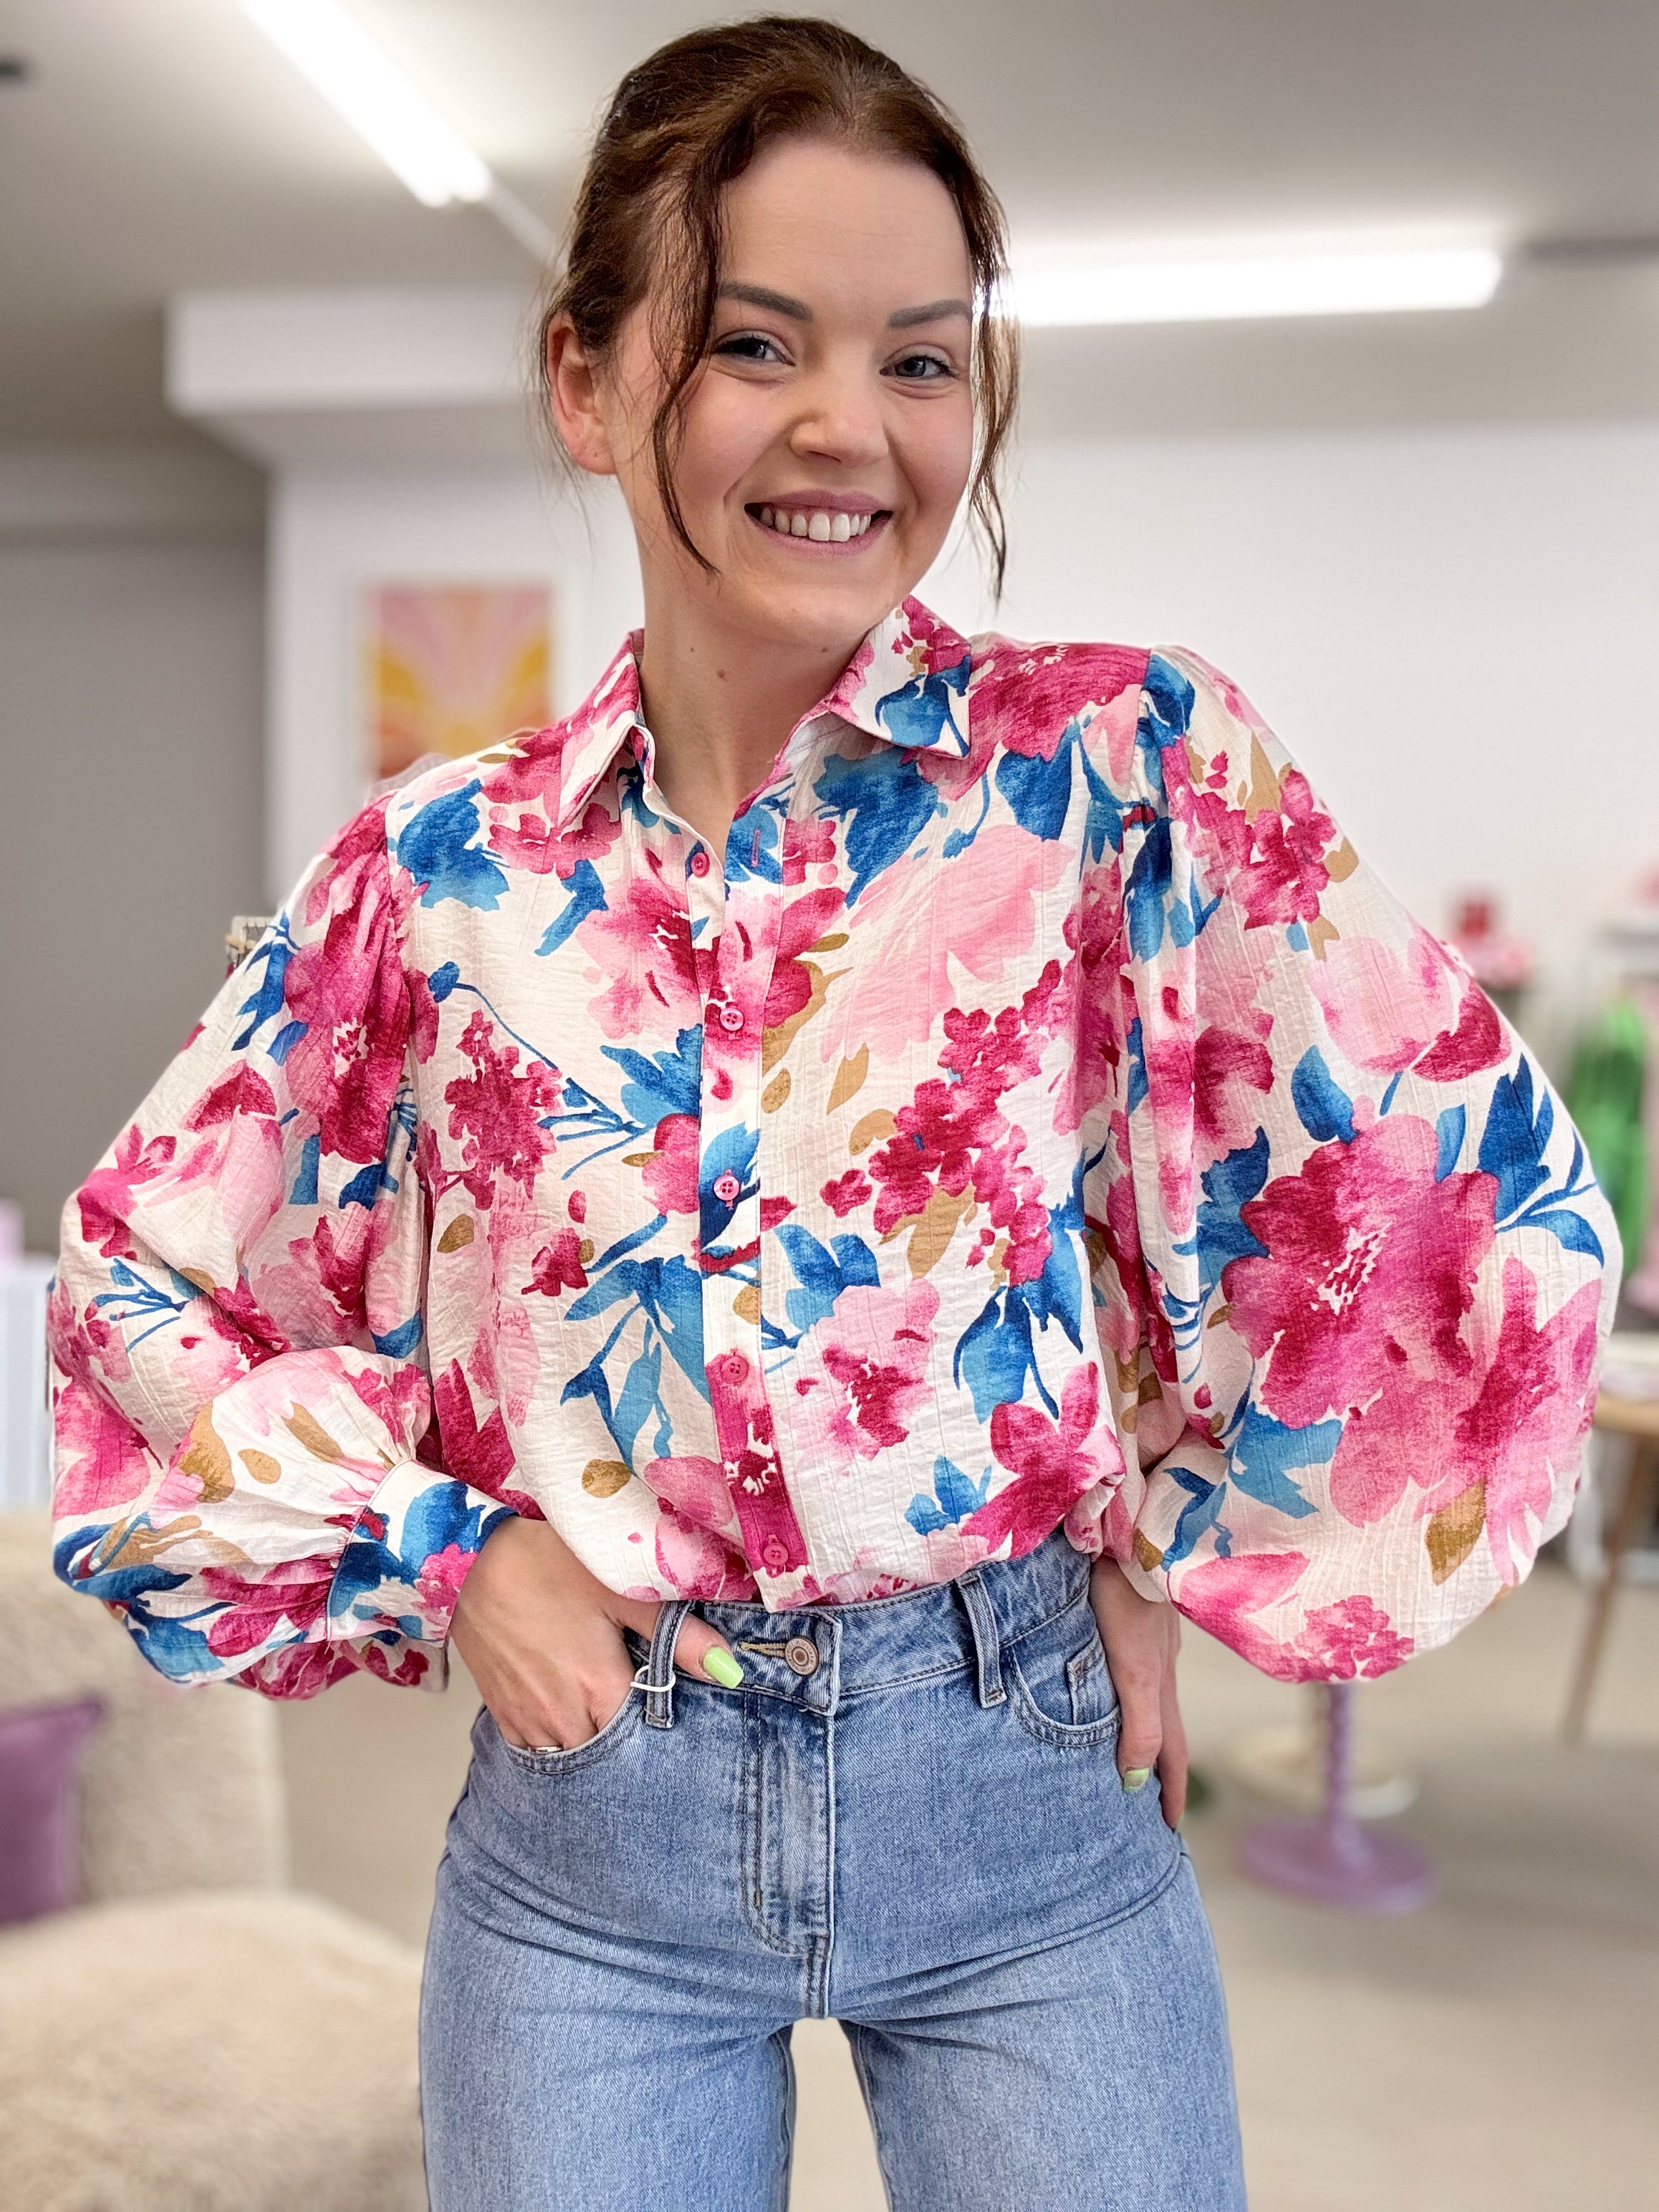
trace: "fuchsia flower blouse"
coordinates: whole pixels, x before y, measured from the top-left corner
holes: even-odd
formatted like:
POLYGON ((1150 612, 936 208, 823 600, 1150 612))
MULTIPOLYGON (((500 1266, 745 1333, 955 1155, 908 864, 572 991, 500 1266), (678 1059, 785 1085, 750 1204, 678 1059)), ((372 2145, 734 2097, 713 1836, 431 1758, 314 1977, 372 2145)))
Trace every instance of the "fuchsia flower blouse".
POLYGON ((1521 1574, 1568 1511, 1620 1254, 1578 1139, 1529 1056, 1464 971, 1376 883, 1237 689, 1190 654, 959 636, 913 601, 874 630, 712 854, 659 795, 631 646, 567 721, 422 776, 342 830, 69 1208, 54 1302, 59 1572, 119 1609, 149 1659, 168 1674, 304 1696, 359 1666, 401 1682, 441 1681, 446 1629, 465 1571, 502 1514, 542 1513, 611 1589, 785 1606, 868 1599, 1029 1550, 1057 1527, 1281 1678, 1373 1675, 1447 1637, 1521 1574))

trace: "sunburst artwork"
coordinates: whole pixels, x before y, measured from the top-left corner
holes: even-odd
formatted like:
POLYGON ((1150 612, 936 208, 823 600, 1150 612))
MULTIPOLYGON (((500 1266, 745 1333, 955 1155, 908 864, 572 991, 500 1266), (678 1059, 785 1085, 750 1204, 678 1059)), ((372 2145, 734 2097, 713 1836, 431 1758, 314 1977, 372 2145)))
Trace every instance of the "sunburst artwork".
POLYGON ((553 653, 551 594, 545 581, 468 584, 398 583, 373 586, 366 595, 364 637, 366 723, 370 772, 376 781, 396 776, 431 755, 461 757, 487 747, 520 728, 542 726, 550 720, 553 653))

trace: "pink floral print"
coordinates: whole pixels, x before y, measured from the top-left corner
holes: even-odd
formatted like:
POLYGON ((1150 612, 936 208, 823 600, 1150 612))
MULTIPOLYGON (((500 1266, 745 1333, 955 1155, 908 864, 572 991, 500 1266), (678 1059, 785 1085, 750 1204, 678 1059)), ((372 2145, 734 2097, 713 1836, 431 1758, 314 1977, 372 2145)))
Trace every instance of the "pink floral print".
POLYGON ((910 602, 867 638, 712 853, 662 799, 631 644, 568 720, 428 774, 346 826, 68 1209, 54 1300, 60 1572, 116 1609, 166 1674, 304 1697, 358 1668, 398 1683, 438 1682, 456 1596, 489 1532, 508 1513, 545 1516, 610 1587, 630 1594, 833 1604, 945 1579, 1065 1531, 1277 1676, 1369 1677, 1443 1639, 1516 1578, 1567 1512, 1619 1271, 1615 1232, 1575 1134, 1529 1055, 1454 959, 1391 901, 1236 687, 1189 653, 961 636, 910 602))

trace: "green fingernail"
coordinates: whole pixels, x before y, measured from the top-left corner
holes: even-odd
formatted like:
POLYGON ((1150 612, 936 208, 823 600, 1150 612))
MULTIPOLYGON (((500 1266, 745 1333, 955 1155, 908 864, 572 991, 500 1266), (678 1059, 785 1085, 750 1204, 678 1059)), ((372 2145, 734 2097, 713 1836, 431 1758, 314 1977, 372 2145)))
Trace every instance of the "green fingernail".
POLYGON ((1123 1786, 1127 1793, 1133 1794, 1143 1789, 1150 1778, 1152 1770, 1149 1765, 1125 1770, 1122 1775, 1123 1786))
POLYGON ((734 1689, 740 1686, 744 1679, 744 1670, 735 1656, 726 1649, 717 1647, 709 1649, 705 1654, 702 1664, 705 1674, 718 1684, 729 1689, 734 1689))

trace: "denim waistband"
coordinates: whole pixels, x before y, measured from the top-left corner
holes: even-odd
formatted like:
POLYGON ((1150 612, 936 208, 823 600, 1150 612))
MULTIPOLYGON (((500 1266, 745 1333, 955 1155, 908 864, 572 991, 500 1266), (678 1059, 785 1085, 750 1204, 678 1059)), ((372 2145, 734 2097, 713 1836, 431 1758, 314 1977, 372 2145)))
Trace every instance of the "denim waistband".
MULTIPOLYGON (((978 1565, 951 1582, 865 1602, 770 1612, 757 1605, 720 1601, 703 1602, 695 1608, 738 1652, 744 1670, 744 1690, 786 1699, 826 1715, 849 1698, 964 1668, 975 1670, 981 1705, 1002 1703, 1001 1651, 1084 1595, 1091 1562, 1056 1531, 1021 1559, 978 1565)), ((661 1607, 647 1664, 636 1679, 645 1694, 647 1723, 661 1728, 672 1724, 673 1669, 666 1662, 690 1605, 682 1600, 661 1607)))

